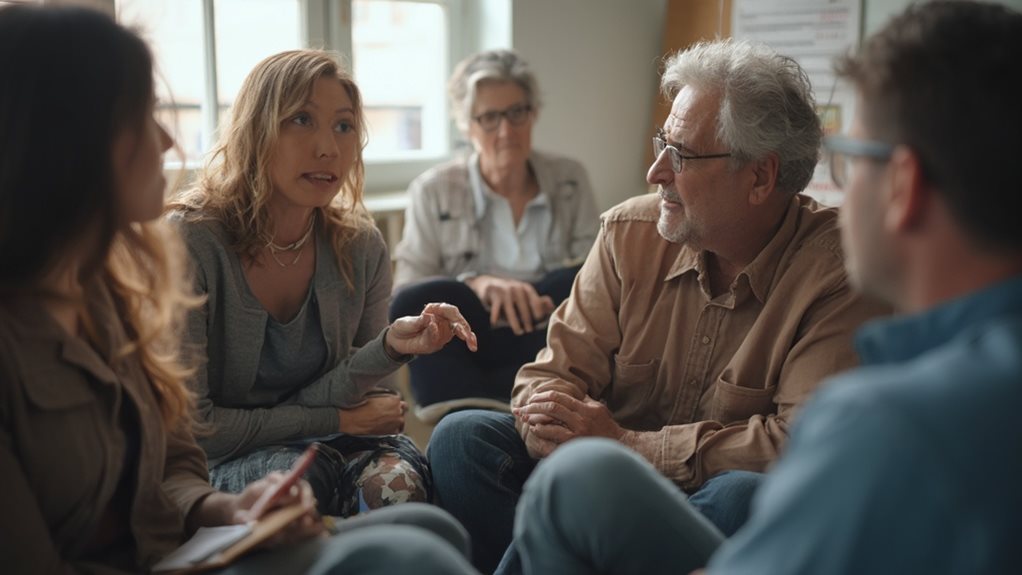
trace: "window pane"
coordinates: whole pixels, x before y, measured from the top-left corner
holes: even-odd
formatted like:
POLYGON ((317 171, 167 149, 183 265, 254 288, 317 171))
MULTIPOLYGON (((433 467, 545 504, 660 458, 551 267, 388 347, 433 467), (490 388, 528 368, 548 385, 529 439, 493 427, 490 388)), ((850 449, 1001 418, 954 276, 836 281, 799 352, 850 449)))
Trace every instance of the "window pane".
POLYGON ((233 102, 245 78, 258 62, 269 56, 284 51, 302 48, 299 0, 215 0, 215 26, 218 74, 218 95, 221 111, 226 110, 233 102))
POLYGON ((385 0, 354 0, 352 4, 352 46, 355 78, 364 95, 369 132, 369 142, 366 152, 366 160, 382 160, 441 155, 447 152, 447 119, 445 99, 445 86, 447 71, 447 30, 444 6, 428 3, 385 0))
MULTIPOLYGON (((211 144, 201 109, 207 95, 204 46, 204 16, 202 0, 117 0, 118 19, 124 24, 138 28, 153 50, 157 68, 157 94, 162 103, 157 116, 170 130, 190 163, 199 161, 211 144)), ((257 62, 276 52, 301 47, 299 0, 215 0, 214 9, 219 110, 223 111, 231 105, 244 78, 257 62)), ((176 160, 171 153, 167 160, 176 160)))
MULTIPOLYGON (((199 160, 204 149, 201 107, 204 96, 204 74, 202 8, 200 0, 116 0, 117 16, 120 22, 136 29, 149 44, 154 54, 157 75, 156 92, 160 102, 158 117, 170 131, 188 160, 199 160)), ((172 152, 167 159, 175 160, 172 152)))

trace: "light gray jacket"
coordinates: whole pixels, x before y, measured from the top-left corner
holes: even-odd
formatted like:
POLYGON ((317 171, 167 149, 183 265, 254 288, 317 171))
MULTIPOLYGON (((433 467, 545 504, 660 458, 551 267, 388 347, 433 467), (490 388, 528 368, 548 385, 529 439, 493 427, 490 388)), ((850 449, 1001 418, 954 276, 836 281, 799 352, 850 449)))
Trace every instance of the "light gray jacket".
POLYGON ((383 345, 392 280, 388 253, 381 233, 373 227, 350 243, 343 257, 352 262, 354 290, 349 291, 327 235, 319 226, 316 233, 316 266, 312 289, 320 314, 320 320, 328 353, 327 369, 298 391, 271 405, 260 404, 251 397, 262 350, 268 314, 250 292, 239 257, 231 249, 227 232, 219 222, 211 220, 185 221, 179 213, 169 218, 179 225, 193 261, 197 291, 207 297, 205 305, 189 314, 187 340, 190 350, 202 364, 193 378, 193 388, 197 395, 199 421, 210 426, 213 433, 198 439, 212 465, 265 446, 308 437, 322 436, 339 431, 338 407, 357 402, 362 394, 401 366, 386 354, 383 345))
MULTIPOLYGON (((403 237, 395 250, 396 268, 395 287, 429 277, 457 277, 461 275, 490 273, 491 254, 483 253, 480 226, 486 207, 477 200, 482 194, 475 192, 484 185, 478 167, 478 153, 473 153, 430 169, 415 179, 409 187, 403 237)), ((587 173, 580 163, 569 158, 533 151, 528 161, 538 181, 540 193, 548 195, 553 223, 542 254, 543 268, 541 273, 580 263, 589 252, 599 228, 598 214, 587 173)))

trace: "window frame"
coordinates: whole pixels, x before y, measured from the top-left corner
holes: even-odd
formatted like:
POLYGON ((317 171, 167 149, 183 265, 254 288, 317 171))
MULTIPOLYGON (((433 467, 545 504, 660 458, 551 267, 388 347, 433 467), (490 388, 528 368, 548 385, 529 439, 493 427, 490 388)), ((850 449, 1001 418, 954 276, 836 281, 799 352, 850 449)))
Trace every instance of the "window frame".
MULTIPOLYGON (((321 48, 338 52, 350 63, 353 59, 352 26, 352 0, 293 0, 298 2, 300 14, 300 36, 303 46, 321 48)), ((446 126, 445 149, 441 154, 424 154, 415 158, 366 160, 366 197, 405 191, 410 181, 430 167, 451 158, 457 151, 460 136, 451 119, 448 107, 444 105, 442 125, 446 126)), ((203 130, 205 141, 214 141, 211 137, 223 119, 217 110, 218 94, 214 0, 201 0, 203 15, 204 100, 202 104, 203 130)), ((456 63, 475 50, 476 39, 468 21, 465 0, 400 0, 398 1, 441 5, 445 9, 447 40, 444 79, 448 78, 456 63)), ((181 161, 170 157, 164 164, 165 171, 178 173, 189 179, 204 165, 202 160, 181 161)), ((116 14, 116 0, 97 0, 109 4, 109 13, 116 14)))

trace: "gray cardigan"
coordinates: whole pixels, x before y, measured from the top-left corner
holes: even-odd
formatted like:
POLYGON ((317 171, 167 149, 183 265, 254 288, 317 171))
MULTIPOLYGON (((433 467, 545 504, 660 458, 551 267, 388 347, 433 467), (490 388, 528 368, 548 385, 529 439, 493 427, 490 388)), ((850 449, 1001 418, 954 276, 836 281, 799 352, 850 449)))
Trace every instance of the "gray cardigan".
POLYGON ((328 354, 327 366, 332 366, 295 393, 272 405, 258 404, 251 396, 269 315, 250 292, 238 255, 229 249, 229 236, 221 224, 215 220, 186 221, 180 214, 172 214, 169 219, 178 224, 192 258, 197 292, 207 297, 205 304, 188 315, 187 347, 200 365, 193 379, 200 422, 209 426, 211 432, 198 439, 213 465, 264 446, 335 433, 340 429, 337 408, 357 402, 362 394, 400 367, 383 349, 392 280, 390 262, 382 235, 374 228, 358 235, 348 246, 344 258, 352 262, 354 291, 348 290, 327 234, 320 226, 316 233, 316 263, 311 296, 316 299, 328 354))

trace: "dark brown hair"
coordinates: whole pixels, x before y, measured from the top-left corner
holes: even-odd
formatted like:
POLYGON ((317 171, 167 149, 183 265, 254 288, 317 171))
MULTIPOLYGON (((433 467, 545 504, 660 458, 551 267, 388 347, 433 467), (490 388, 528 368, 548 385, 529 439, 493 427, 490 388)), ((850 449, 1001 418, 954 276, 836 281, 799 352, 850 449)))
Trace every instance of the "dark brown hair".
POLYGON ((123 326, 129 342, 109 360, 113 364, 133 357, 139 361, 157 397, 165 425, 169 428, 191 422, 192 397, 184 382, 189 372, 179 362, 180 335, 187 307, 198 303, 189 289, 181 241, 164 222, 126 224, 120 213, 113 158, 114 141, 126 131, 142 132, 151 114, 154 90, 152 57, 143 40, 105 15, 85 8, 19 5, 0 8, 0 77, 6 82, 0 92, 0 262, 0 298, 13 294, 37 298, 70 298, 82 309, 86 335, 96 337, 91 327, 112 318, 88 317, 84 294, 49 294, 44 288, 45 281, 78 254, 83 254, 78 267, 78 287, 100 281, 113 296, 115 309, 109 311, 123 326))
POLYGON ((837 64, 837 74, 851 80, 861 95, 864 109, 857 111, 872 139, 908 146, 919 156, 925 176, 947 202, 959 224, 980 245, 987 249, 1016 251, 1022 247, 1022 226, 1019 222, 1022 198, 1017 166, 1022 157, 1022 75, 1018 73, 1022 50, 1022 14, 1000 5, 959 1, 937 1, 911 6, 866 41, 859 54, 843 58, 837 64))

